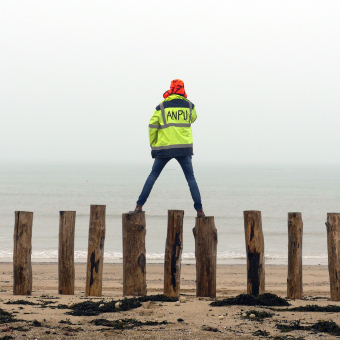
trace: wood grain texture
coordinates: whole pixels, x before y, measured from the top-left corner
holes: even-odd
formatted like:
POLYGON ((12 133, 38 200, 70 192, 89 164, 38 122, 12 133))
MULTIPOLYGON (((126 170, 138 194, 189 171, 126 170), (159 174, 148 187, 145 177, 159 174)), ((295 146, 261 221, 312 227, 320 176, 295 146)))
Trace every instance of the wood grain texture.
POLYGON ((90 210, 89 236, 88 247, 87 271, 86 278, 86 283, 85 296, 102 296, 102 282, 103 268, 104 252, 105 232, 106 228, 105 225, 105 221, 106 205, 91 205, 90 210))
POLYGON ((216 297, 216 269, 217 247, 217 230, 214 221, 214 217, 196 217, 195 227, 193 228, 193 232, 195 240, 196 275, 196 297, 216 297))
POLYGON ((171 297, 178 297, 180 293, 180 285, 181 263, 181 259, 183 244, 183 226, 184 210, 168 210, 168 224, 166 244, 165 250, 164 273, 164 295, 171 297))
POLYGON ((124 296, 128 295, 143 296, 147 294, 146 281, 146 252, 145 245, 146 229, 145 212, 141 212, 137 213, 128 213, 122 215, 123 254, 123 294, 124 296))
POLYGON ((32 289, 32 273, 31 256, 32 248, 31 244, 32 234, 33 216, 33 212, 16 211, 15 214, 14 237, 13 267, 13 295, 31 295, 32 289))
POLYGON ((327 220, 326 224, 327 232, 328 258, 328 263, 330 282, 330 293, 332 301, 340 301, 340 213, 327 213, 327 220))
POLYGON ((247 258, 247 294, 257 295, 265 293, 265 271, 264 248, 264 240, 262 228, 261 211, 244 211, 244 218, 245 238, 247 258))
POLYGON ((68 295, 74 295, 75 270, 74 263, 74 247, 75 231, 76 211, 60 211, 59 226, 59 237, 58 260, 58 290, 59 294, 68 295))
POLYGON ((290 299, 302 299, 303 297, 302 267, 302 247, 303 229, 303 225, 301 213, 297 212, 288 213, 288 264, 287 287, 287 297, 290 299))

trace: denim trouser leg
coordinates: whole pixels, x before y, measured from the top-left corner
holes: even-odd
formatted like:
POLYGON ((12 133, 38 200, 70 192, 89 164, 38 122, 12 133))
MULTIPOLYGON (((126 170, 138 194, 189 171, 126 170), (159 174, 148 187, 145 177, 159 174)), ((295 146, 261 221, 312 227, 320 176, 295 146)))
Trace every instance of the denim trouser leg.
POLYGON ((192 198, 194 202, 194 206, 195 210, 201 210, 202 208, 201 198, 197 183, 195 179, 192 165, 192 161, 191 156, 186 156, 188 157, 177 157, 176 160, 178 161, 181 166, 189 186, 192 198))
POLYGON ((172 158, 156 158, 153 165, 152 170, 145 183, 141 194, 137 202, 138 205, 144 205, 148 198, 155 182, 159 176, 161 172, 165 166, 171 159, 172 158))

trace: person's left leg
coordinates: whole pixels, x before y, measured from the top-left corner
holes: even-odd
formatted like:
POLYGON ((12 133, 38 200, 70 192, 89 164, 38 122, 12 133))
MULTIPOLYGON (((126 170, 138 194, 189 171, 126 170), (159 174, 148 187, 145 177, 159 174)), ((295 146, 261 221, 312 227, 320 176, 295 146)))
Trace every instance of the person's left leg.
POLYGON ((172 158, 156 158, 153 165, 152 170, 145 183, 142 191, 137 202, 137 206, 135 210, 138 211, 142 211, 141 207, 144 205, 148 198, 155 182, 159 176, 161 172, 165 166, 170 160, 172 158))
POLYGON ((193 199, 194 203, 194 207, 196 211, 202 211, 203 214, 202 207, 201 198, 197 183, 195 179, 193 169, 191 156, 186 156, 184 157, 176 157, 176 159, 179 163, 182 168, 190 189, 191 195, 193 199))

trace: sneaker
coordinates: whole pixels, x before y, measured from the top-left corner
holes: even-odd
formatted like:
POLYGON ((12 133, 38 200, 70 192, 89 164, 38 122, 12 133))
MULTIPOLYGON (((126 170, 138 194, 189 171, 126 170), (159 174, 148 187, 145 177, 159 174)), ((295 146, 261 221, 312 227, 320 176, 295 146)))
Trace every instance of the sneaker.
POLYGON ((202 209, 201 210, 197 210, 197 217, 205 217, 205 215, 202 209))

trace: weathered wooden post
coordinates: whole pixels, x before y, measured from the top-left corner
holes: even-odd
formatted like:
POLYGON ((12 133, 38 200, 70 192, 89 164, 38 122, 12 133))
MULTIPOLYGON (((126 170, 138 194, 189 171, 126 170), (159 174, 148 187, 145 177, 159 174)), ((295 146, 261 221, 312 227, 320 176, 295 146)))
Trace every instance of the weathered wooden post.
POLYGON ((70 295, 74 295, 75 270, 74 263, 74 247, 75 229, 76 211, 60 211, 59 228, 59 237, 58 260, 58 290, 59 294, 70 295))
POLYGON ((327 220, 326 224, 327 232, 328 256, 328 262, 330 282, 330 292, 332 301, 340 301, 340 213, 327 213, 327 220))
POLYGON ((33 212, 16 211, 15 214, 14 237, 13 267, 13 295, 31 295, 32 289, 32 276, 31 253, 32 249, 31 246, 32 232, 33 216, 33 212))
POLYGON ((106 205, 91 205, 90 212, 89 235, 88 250, 87 269, 86 284, 86 288, 85 292, 86 296, 102 296, 102 282, 103 268, 104 252, 105 230, 105 221, 106 205))
POLYGON ((265 271, 264 248, 264 240, 262 228, 261 211, 244 211, 244 218, 245 238, 247 257, 247 294, 257 295, 265 293, 265 271))
POLYGON ((143 296, 147 294, 146 281, 146 254, 145 241, 146 231, 145 212, 140 212, 136 213, 127 213, 122 215, 123 254, 123 296, 130 295, 143 296))
POLYGON ((183 226, 184 210, 168 210, 168 224, 166 244, 165 252, 164 273, 164 295, 171 297, 178 297, 180 293, 180 284, 181 262, 181 257, 183 245, 183 226))
POLYGON ((214 217, 196 217, 195 227, 193 228, 193 232, 195 239, 196 274, 196 297, 216 297, 216 268, 217 246, 217 230, 214 223, 214 217))
POLYGON ((288 265, 287 288, 287 297, 290 299, 303 299, 302 269, 302 247, 303 225, 301 213, 297 212, 288 213, 288 265))

